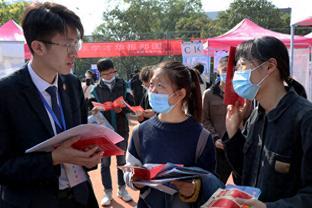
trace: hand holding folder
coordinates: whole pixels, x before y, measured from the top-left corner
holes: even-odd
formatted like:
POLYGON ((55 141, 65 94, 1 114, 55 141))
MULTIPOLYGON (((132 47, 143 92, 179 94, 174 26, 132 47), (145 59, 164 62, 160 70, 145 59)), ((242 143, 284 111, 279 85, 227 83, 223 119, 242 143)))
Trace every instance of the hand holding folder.
POLYGON ((119 97, 113 101, 108 101, 103 103, 93 102, 92 101, 93 106, 99 109, 100 110, 107 111, 112 110, 116 108, 124 108, 126 107, 124 103, 124 98, 121 96, 119 97))
POLYGON ((81 138, 71 146, 77 149, 83 150, 90 147, 98 146, 103 152, 103 156, 119 155, 123 155, 124 151, 119 148, 116 144, 124 140, 119 134, 108 128, 101 125, 93 124, 83 124, 67 130, 43 142, 38 144, 33 147, 26 150, 26 153, 37 152, 49 152, 54 150, 58 146, 68 139, 75 137, 81 138))
POLYGON ((139 112, 143 112, 145 110, 140 106, 132 106, 127 103, 122 96, 112 102, 110 101, 102 103, 94 102, 92 102, 93 106, 99 110, 106 111, 112 110, 118 108, 126 108, 126 107, 130 110, 135 113, 139 112))
POLYGON ((245 200, 252 199, 257 199, 260 195, 261 192, 260 189, 253 187, 243 186, 227 185, 225 189, 218 189, 209 199, 206 203, 201 206, 201 208, 212 208, 216 207, 231 208, 249 208, 249 206, 244 204, 242 205, 238 203, 237 199, 247 199, 245 200))
POLYGON ((134 177, 133 178, 134 181, 146 180, 150 180, 155 179, 155 178, 159 173, 165 169, 166 165, 167 164, 158 164, 160 165, 156 165, 153 167, 149 168, 137 166, 119 166, 118 168, 124 171, 125 172, 132 172, 134 177))
POLYGON ((205 174, 209 174, 209 172, 200 168, 196 167, 183 167, 183 165, 179 165, 170 163, 164 164, 145 164, 145 167, 131 166, 122 166, 118 168, 126 172, 131 172, 133 176, 132 178, 133 184, 141 187, 144 186, 148 186, 150 187, 172 195, 178 191, 170 182, 178 180, 186 180, 199 177, 201 175, 205 174))

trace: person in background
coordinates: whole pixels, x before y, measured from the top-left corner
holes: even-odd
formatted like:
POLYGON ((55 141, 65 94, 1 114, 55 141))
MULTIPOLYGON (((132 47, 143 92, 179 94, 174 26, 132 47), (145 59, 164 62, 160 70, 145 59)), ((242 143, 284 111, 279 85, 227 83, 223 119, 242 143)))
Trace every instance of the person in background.
POLYGON ((45 3, 32 3, 26 8, 22 21, 22 26, 25 38, 33 58, 21 69, 0 81, 0 94, 6 98, 0 100, 0 186, 0 208, 19 208, 23 207, 32 208, 94 208, 98 206, 87 172, 91 168, 96 168, 103 152, 99 152, 97 146, 85 151, 75 149, 71 146, 80 138, 69 138, 50 152, 39 152, 25 153, 26 150, 66 130, 87 122, 87 115, 85 102, 80 82, 78 78, 70 73, 80 48, 84 30, 79 17, 73 12, 64 6, 46 1, 45 3))
POLYGON ((226 111, 227 107, 224 103, 223 99, 224 91, 226 76, 226 71, 227 67, 228 57, 224 57, 220 59, 218 66, 218 73, 220 80, 216 83, 210 88, 204 92, 203 97, 203 126, 208 130, 209 130, 212 135, 213 140, 216 148, 216 172, 222 182, 226 184, 227 180, 231 173, 231 168, 228 163, 225 157, 224 152, 224 146, 221 139, 226 131, 225 123, 226 111))
MULTIPOLYGON (((123 97, 128 104, 133 105, 134 103, 133 98, 131 94, 127 92, 127 86, 126 82, 122 79, 116 76, 117 71, 114 67, 112 60, 108 59, 100 59, 97 63, 97 67, 100 73, 101 78, 100 82, 96 85, 91 93, 97 102, 103 103, 109 101, 113 101, 121 96, 123 97)), ((111 110, 102 112, 105 117, 117 133, 125 139, 117 145, 126 152, 128 142, 129 130, 129 125, 128 120, 126 115, 129 111, 125 108, 117 107, 111 110)), ((110 168, 111 161, 111 157, 104 157, 101 162, 101 171, 102 181, 104 188, 105 194, 101 202, 101 206, 106 206, 111 204, 112 196, 112 182, 110 168)), ((123 172, 117 168, 118 182, 118 189, 117 196, 127 202, 132 200, 126 189, 125 182, 123 178, 123 172)), ((121 166, 126 163, 124 154, 120 156, 116 156, 117 160, 117 166, 121 166)))
POLYGON ((194 68, 199 74, 200 76, 200 80, 201 80, 203 81, 199 83, 202 84, 203 83, 205 85, 203 86, 201 84, 201 88, 202 90, 203 88, 203 91, 211 87, 211 82, 208 80, 210 80, 208 76, 204 73, 204 69, 205 69, 204 65, 200 63, 199 63, 195 65, 194 68))
POLYGON ((139 70, 135 70, 135 74, 133 76, 130 80, 129 82, 130 84, 130 88, 132 92, 134 99, 135 105, 140 105, 141 101, 143 98, 144 92, 144 88, 142 87, 142 83, 140 79, 139 80, 139 75, 140 71, 139 70))
POLYGON ((144 112, 140 115, 138 117, 138 121, 141 122, 142 122, 150 118, 155 114, 150 105, 148 99, 148 91, 150 79, 152 78, 153 74, 153 70, 154 66, 147 66, 142 68, 139 75, 139 79, 140 79, 142 83, 142 87, 144 88, 144 94, 142 99, 140 103, 140 105, 144 110, 144 112))
POLYGON ((91 70, 87 70, 85 74, 85 78, 83 83, 82 81, 82 88, 87 105, 88 112, 90 112, 92 110, 93 106, 91 102, 93 101, 92 98, 91 92, 93 89, 95 85, 95 76, 96 76, 91 70))
POLYGON ((312 127, 312 104, 307 100, 296 93, 296 89, 290 77, 288 51, 285 45, 275 37, 266 36, 241 43, 236 50, 236 70, 232 80, 234 89, 237 94, 249 100, 256 99, 259 105, 252 113, 242 131, 240 127, 247 105, 241 106, 237 103, 229 106, 226 118, 226 125, 227 133, 223 139, 224 148, 232 168, 241 179, 241 185, 258 187, 262 192, 259 199, 237 200, 238 203, 247 205, 256 208, 281 208, 290 207, 303 208, 312 207, 312 127))
MULTIPOLYGON (((205 170, 213 172, 215 168, 215 153, 211 135, 201 126, 201 95, 197 73, 183 65, 182 63, 174 61, 167 61, 159 64, 154 71, 148 90, 149 102, 156 115, 150 119, 142 123, 134 129, 127 153, 127 165, 142 166, 146 164, 163 164, 169 162, 176 164, 182 164, 186 166, 199 167, 205 170), (202 152, 196 159, 197 146, 201 139, 202 131, 206 142, 199 145, 204 148, 202 152), (138 142, 141 147, 136 146, 136 142, 133 135, 138 135, 138 142)), ((172 195, 166 194, 156 189, 144 187, 134 187, 132 181, 136 176, 130 172, 125 172, 124 175, 127 185, 134 189, 140 188, 140 197, 137 207, 160 207, 164 208, 168 207, 198 207, 206 201, 216 189, 223 186, 219 180, 211 174, 209 178, 205 175, 191 182, 183 181, 176 181, 172 183, 179 190, 179 194, 172 195)))
POLYGON ((196 64, 194 67, 195 71, 198 75, 200 86, 202 96, 203 94, 206 89, 206 82, 202 77, 202 75, 204 71, 204 66, 200 63, 196 64))

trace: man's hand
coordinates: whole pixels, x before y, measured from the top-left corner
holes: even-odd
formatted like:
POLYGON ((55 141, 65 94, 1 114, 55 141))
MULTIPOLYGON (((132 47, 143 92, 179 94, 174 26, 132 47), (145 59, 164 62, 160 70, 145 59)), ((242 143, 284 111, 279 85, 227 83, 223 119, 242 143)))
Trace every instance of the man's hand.
POLYGON ((267 208, 266 204, 265 204, 262 202, 256 199, 244 199, 238 198, 234 200, 241 205, 248 205, 249 207, 256 208, 267 208))
POLYGON ((73 148, 72 145, 80 139, 79 137, 75 137, 66 141, 55 149, 56 150, 52 151, 52 155, 53 165, 56 165, 66 163, 74 164, 82 166, 89 168, 95 167, 98 163, 100 163, 103 152, 99 151, 98 147, 94 147, 86 151, 84 151, 78 150, 73 148))
POLYGON ((215 142, 215 144, 216 148, 224 150, 224 145, 221 139, 217 139, 215 142))
POLYGON ((122 108, 121 107, 117 107, 113 109, 116 113, 120 113, 122 110, 122 108))

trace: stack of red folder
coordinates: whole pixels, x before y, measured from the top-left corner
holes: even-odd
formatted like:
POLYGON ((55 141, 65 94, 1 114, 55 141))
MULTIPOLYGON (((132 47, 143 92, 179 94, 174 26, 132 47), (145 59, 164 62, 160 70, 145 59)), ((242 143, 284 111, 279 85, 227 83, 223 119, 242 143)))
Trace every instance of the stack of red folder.
POLYGON ((246 205, 242 205, 238 204, 235 200, 235 198, 248 199, 254 198, 252 196, 247 193, 237 189, 228 190, 224 189, 218 189, 210 198, 205 204, 200 207, 203 208, 248 208, 250 207, 246 205))

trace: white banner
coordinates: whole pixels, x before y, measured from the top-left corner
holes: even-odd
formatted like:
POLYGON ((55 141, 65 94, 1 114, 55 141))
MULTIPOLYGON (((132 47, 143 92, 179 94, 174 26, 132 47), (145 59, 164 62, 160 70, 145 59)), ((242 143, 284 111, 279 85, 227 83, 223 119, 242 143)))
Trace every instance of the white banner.
POLYGON ((204 67, 204 71, 202 75, 201 75, 205 80, 206 82, 210 82, 210 57, 206 55, 204 50, 203 49, 203 43, 200 41, 194 41, 190 42, 183 42, 181 47, 182 49, 182 54, 183 64, 192 68, 193 67, 197 64, 199 63, 203 65, 204 67))

